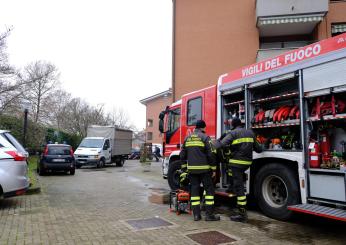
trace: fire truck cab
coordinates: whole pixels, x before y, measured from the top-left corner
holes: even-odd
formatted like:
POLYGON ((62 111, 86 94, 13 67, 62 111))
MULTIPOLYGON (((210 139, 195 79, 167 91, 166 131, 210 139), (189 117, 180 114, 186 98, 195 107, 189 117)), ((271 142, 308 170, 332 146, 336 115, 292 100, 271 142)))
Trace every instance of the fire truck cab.
MULTIPOLYGON (((254 153, 254 160, 245 177, 247 193, 252 196, 264 214, 270 217, 282 220, 290 219, 294 211, 307 213, 339 220, 346 221, 346 105, 346 34, 342 34, 249 66, 220 76, 217 85, 184 95, 180 100, 169 107, 160 115, 161 123, 160 131, 164 133, 164 150, 163 173, 168 179, 169 184, 172 189, 179 187, 177 172, 181 164, 179 157, 180 147, 186 137, 194 128, 195 122, 199 119, 205 120, 207 125, 207 134, 214 140, 230 129, 228 121, 231 116, 236 115, 241 119, 244 127, 254 130, 258 140, 264 147, 263 153, 254 153)), ((227 179, 225 172, 225 163, 220 163, 217 190, 217 194, 226 195, 227 179)))

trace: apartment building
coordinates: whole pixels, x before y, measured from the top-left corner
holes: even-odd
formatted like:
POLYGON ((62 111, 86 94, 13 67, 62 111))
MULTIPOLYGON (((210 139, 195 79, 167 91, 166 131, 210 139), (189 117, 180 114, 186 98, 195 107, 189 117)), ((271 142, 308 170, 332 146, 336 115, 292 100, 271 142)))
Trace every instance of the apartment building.
POLYGON ((159 125, 159 119, 158 117, 161 111, 163 110, 169 105, 173 102, 172 99, 172 90, 170 89, 151 96, 141 100, 139 102, 146 106, 146 119, 145 140, 147 143, 162 144, 162 137, 158 129, 159 125))
POLYGON ((212 85, 217 83, 218 76, 238 68, 282 53, 341 33, 346 31, 346 1, 310 0, 244 0, 240 1, 220 0, 173 0, 173 48, 172 83, 173 101, 178 100, 183 94, 212 85))

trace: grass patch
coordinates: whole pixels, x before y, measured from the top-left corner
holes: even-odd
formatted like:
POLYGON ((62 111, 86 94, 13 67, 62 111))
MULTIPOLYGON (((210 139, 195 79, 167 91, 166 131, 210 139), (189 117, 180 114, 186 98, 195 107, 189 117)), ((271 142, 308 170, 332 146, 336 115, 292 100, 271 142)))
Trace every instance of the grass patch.
POLYGON ((30 185, 29 189, 32 188, 36 188, 38 183, 37 182, 36 173, 37 166, 38 156, 30 156, 28 159, 29 164, 28 165, 28 175, 30 179, 30 185))

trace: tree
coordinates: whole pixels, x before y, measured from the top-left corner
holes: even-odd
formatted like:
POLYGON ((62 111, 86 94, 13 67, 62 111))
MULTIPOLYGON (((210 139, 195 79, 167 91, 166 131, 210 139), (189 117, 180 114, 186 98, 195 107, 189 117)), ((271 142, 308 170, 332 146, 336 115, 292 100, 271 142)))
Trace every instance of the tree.
POLYGON ((73 98, 68 102, 62 110, 63 115, 61 116, 60 127, 67 131, 67 132, 79 135, 85 137, 87 133, 87 127, 94 124, 97 125, 107 125, 107 121, 104 115, 103 105, 93 106, 89 105, 88 103, 83 100, 79 98, 73 98))
POLYGON ((4 33, 0 33, 0 113, 7 111, 13 112, 18 110, 18 106, 20 103, 24 93, 24 87, 25 83, 18 78, 18 74, 15 68, 9 64, 8 60, 7 47, 7 39, 13 29, 7 29, 4 33))
POLYGON ((107 115, 107 120, 108 124, 115 125, 121 128, 126 129, 135 129, 135 126, 130 123, 130 120, 128 115, 126 111, 122 108, 113 107, 112 111, 107 115))
POLYGON ((71 94, 63 90, 57 90, 55 91, 54 95, 51 96, 49 101, 50 115, 50 120, 51 124, 59 130, 65 130, 66 122, 66 121, 70 119, 66 119, 66 115, 68 107, 68 105, 72 99, 72 98, 71 94))
POLYGON ((23 73, 22 78, 26 83, 27 89, 27 93, 26 98, 32 103, 33 115, 33 121, 37 123, 38 122, 47 122, 50 113, 49 102, 51 101, 51 97, 59 87, 59 74, 58 70, 54 64, 44 61, 37 61, 32 63, 31 63, 25 67, 23 73))

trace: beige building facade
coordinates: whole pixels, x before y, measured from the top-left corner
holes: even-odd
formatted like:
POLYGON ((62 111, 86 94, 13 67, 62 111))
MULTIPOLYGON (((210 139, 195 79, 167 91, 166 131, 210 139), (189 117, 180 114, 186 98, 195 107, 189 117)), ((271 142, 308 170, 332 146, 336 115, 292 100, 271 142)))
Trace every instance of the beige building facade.
POLYGON ((173 101, 178 100, 183 94, 212 85, 216 84, 219 76, 238 68, 280 54, 289 50, 301 47, 346 31, 346 1, 310 0, 244 0, 240 1, 220 0, 173 0, 173 49, 172 82, 173 101))
POLYGON ((159 118, 158 118, 161 111, 165 110, 166 106, 168 106, 173 102, 172 99, 172 92, 170 88, 169 90, 162 92, 141 100, 140 103, 141 103, 146 106, 146 119, 145 138, 145 142, 149 143, 158 144, 162 144, 163 139, 158 129, 159 127, 159 118))

